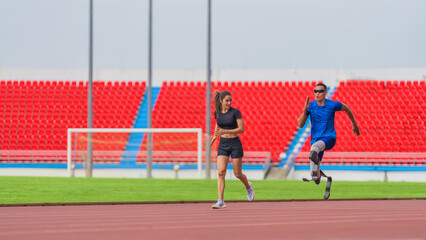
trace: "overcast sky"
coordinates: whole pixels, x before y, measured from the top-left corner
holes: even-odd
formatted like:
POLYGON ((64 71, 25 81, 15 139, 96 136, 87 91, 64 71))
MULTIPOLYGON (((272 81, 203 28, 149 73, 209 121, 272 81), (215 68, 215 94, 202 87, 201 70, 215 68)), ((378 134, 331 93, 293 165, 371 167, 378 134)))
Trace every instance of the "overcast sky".
MULTIPOLYGON (((426 0, 216 0, 212 0, 212 26, 213 30, 212 49, 213 68, 381 68, 404 67, 426 67, 426 0)), ((35 67, 52 68, 84 68, 88 66, 89 0, 0 0, 0 68, 31 68, 35 67)), ((101 68, 138 68, 142 69, 147 67, 148 0, 94 0, 94 66, 101 68)), ((154 0, 154 47, 153 52, 154 68, 197 69, 206 68, 207 44, 207 0, 154 0)))

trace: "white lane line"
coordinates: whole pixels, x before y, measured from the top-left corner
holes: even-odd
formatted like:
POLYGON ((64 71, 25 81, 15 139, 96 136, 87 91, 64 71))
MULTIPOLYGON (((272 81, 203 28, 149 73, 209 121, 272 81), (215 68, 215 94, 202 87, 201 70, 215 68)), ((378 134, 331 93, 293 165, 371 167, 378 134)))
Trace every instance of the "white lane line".
MULTIPOLYGON (((231 217, 237 221, 248 218, 252 221, 262 221, 266 219, 271 220, 271 219, 282 220, 284 215, 287 220, 300 220, 308 218, 325 219, 329 219, 364 218, 373 215, 376 217, 387 217, 391 218, 398 217, 404 217, 425 216, 426 212, 417 212, 408 214, 406 213, 396 213, 392 211, 372 214, 371 212, 355 213, 348 214, 342 213, 335 215, 322 215, 318 212, 314 213, 293 214, 285 213, 277 213, 273 215, 268 215, 265 217, 266 214, 252 215, 246 213, 239 216, 231 215, 223 216, 225 215, 220 214, 212 216, 210 211, 208 215, 190 215, 180 216, 180 222, 188 222, 186 223, 209 221, 209 222, 218 221, 222 221, 227 217, 231 217)), ((99 219, 92 216, 81 216, 76 219, 52 219, 34 220, 28 221, 28 219, 20 219, 17 221, 11 221, 0 224, 0 229, 9 230, 15 228, 23 229, 24 228, 39 227, 44 225, 49 227, 66 225, 69 226, 83 226, 87 224, 95 223, 96 226, 109 224, 112 226, 117 225, 117 222, 125 222, 130 224, 134 222, 150 224, 160 223, 169 223, 170 214, 165 218, 160 218, 157 216, 126 216, 124 215, 119 217, 111 215, 106 218, 99 219), (78 224, 74 224, 73 221, 78 221, 78 224)))
MULTIPOLYGON (((376 219, 372 218, 366 219, 331 220, 330 219, 324 220, 317 220, 313 221, 305 220, 289 222, 265 222, 261 223, 257 222, 253 223, 229 223, 223 224, 223 221, 217 223, 213 223, 209 221, 206 223, 198 224, 194 224, 194 222, 188 222, 188 224, 181 226, 172 225, 177 223, 175 221, 156 225, 143 223, 121 224, 101 224, 94 226, 83 226, 77 225, 78 229, 53 229, 49 230, 45 229, 25 231, 21 230, 17 231, 0 232, 0 236, 20 235, 31 234, 51 234, 68 233, 91 232, 129 231, 134 230, 140 231, 143 230, 190 229, 212 228, 213 225, 215 229, 229 227, 260 227, 294 225, 320 224, 341 223, 370 222, 379 222, 402 221, 413 221, 426 220, 426 217, 418 217, 410 218, 404 217, 406 218, 395 218, 391 219, 387 218, 380 218, 376 219), (120 225, 126 226, 133 225, 133 227, 116 227, 120 225), (88 229, 83 229, 85 227, 88 229), (99 228, 104 227, 106 228, 99 228)), ((423 229, 422 225, 416 224, 423 229)))

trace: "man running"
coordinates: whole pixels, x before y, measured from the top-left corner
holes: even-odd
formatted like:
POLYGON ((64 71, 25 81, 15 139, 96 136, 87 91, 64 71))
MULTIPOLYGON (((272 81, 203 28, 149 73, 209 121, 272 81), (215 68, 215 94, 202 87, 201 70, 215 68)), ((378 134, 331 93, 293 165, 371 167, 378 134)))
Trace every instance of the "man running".
MULTIPOLYGON (((315 101, 310 102, 309 95, 306 101, 303 112, 298 120, 298 125, 300 128, 304 126, 309 116, 311 121, 311 147, 309 156, 310 162, 310 173, 313 181, 317 184, 319 184, 321 180, 321 175, 328 178, 326 194, 323 198, 328 199, 331 185, 331 177, 327 177, 320 169, 320 163, 323 157, 324 151, 330 150, 335 146, 336 140, 336 132, 334 126, 335 111, 345 111, 351 120, 353 125, 352 129, 355 134, 360 135, 360 132, 354 117, 349 107, 341 102, 329 100, 325 98, 327 93, 327 86, 323 83, 318 83, 314 89, 315 101)), ((305 182, 310 180, 304 179, 305 182)))

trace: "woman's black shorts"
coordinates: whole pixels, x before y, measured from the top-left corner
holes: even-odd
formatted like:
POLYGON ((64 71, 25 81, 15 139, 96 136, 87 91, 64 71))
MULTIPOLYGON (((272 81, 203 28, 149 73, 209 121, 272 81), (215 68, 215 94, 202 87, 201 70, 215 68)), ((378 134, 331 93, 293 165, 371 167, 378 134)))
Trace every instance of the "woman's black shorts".
POLYGON ((217 155, 220 156, 231 156, 231 158, 242 158, 244 155, 242 144, 239 137, 231 138, 224 138, 220 137, 220 141, 217 155))

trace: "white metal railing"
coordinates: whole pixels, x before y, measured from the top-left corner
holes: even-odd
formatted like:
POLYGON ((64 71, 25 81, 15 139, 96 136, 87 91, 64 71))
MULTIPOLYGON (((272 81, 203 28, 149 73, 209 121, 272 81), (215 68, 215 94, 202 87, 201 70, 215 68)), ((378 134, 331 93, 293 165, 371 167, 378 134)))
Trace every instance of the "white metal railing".
MULTIPOLYGON (((0 163, 31 163, 35 164, 56 163, 67 164, 67 151, 63 150, 0 150, 0 163)), ((93 153, 93 160, 94 164, 115 164, 124 163, 131 161, 130 158, 136 158, 136 164, 144 164, 147 162, 146 151, 95 151, 93 153)), ((153 163, 158 164, 178 164, 182 165, 191 164, 197 164, 198 159, 198 155, 197 151, 154 151, 152 153, 153 163)), ((244 152, 243 164, 248 165, 269 165, 271 162, 271 152, 244 152)), ((87 151, 72 151, 71 158, 71 162, 75 164, 83 164, 87 151)), ((205 164, 205 154, 203 151, 202 156, 202 163, 205 164)), ((211 157, 216 158, 216 152, 212 152, 211 157)))
POLYGON ((67 159, 67 152, 64 150, 0 150, 0 163, 66 163, 67 159))

